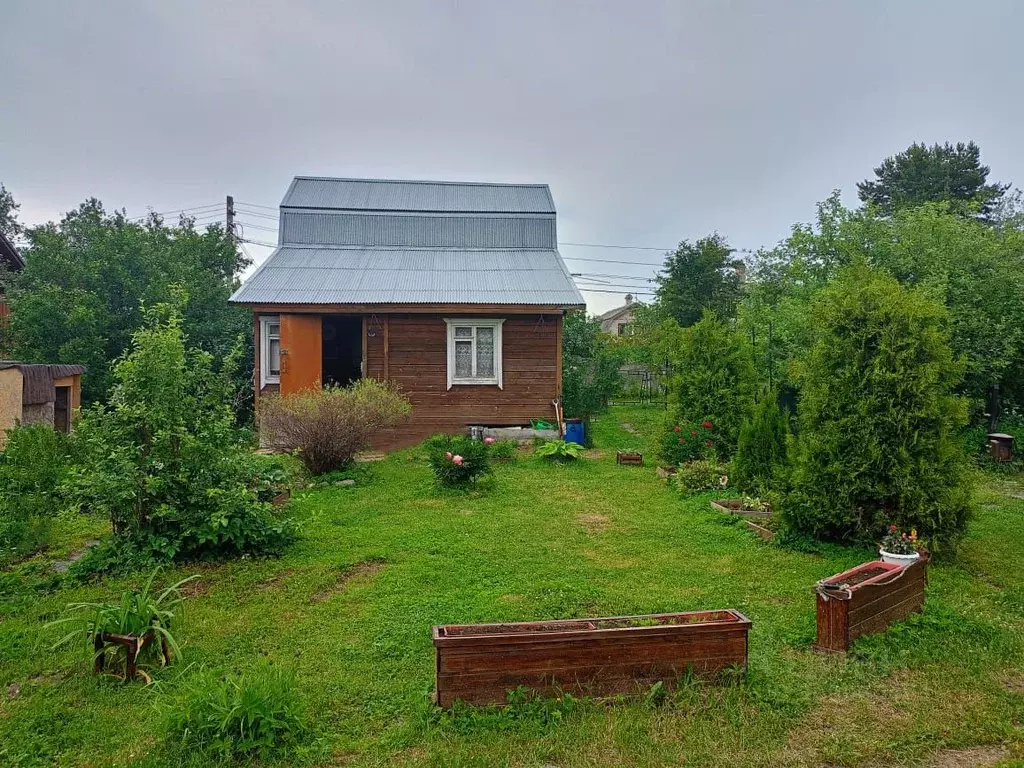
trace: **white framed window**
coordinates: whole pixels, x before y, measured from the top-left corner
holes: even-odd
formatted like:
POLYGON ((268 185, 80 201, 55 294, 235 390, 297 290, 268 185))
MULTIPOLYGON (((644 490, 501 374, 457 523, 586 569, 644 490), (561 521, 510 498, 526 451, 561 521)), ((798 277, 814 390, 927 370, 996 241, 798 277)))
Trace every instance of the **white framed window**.
POLYGON ((260 367, 261 387, 270 384, 277 384, 280 380, 280 321, 278 316, 260 316, 260 340, 261 344, 260 357, 260 367))
POLYGON ((502 326, 505 319, 444 318, 447 325, 447 384, 449 389, 456 385, 496 385, 503 388, 502 369, 502 326))

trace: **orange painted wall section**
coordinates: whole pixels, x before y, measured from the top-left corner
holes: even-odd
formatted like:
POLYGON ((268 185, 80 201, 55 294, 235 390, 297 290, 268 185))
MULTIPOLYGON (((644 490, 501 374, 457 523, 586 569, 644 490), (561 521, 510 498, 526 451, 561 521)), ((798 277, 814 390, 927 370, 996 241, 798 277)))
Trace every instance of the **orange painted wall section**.
POLYGON ((320 315, 306 314, 280 314, 281 371, 280 376, 280 391, 284 395, 320 388, 322 379, 322 324, 320 315))

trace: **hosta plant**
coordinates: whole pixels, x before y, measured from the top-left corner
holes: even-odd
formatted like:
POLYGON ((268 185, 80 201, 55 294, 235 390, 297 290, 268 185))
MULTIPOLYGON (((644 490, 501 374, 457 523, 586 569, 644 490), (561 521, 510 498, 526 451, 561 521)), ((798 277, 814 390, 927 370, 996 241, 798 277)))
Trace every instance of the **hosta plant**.
POLYGON ((554 461, 573 461, 583 456, 583 449, 579 444, 562 440, 551 440, 543 443, 538 446, 535 451, 536 455, 554 461))

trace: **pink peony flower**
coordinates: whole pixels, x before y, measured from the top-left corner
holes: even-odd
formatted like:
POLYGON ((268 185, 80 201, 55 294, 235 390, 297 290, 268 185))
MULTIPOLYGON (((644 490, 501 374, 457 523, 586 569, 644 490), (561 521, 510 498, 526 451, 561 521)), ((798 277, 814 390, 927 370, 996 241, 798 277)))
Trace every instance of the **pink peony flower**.
POLYGON ((706 429, 711 429, 713 426, 712 422, 708 420, 705 420, 702 424, 703 428, 706 429))
POLYGON ((677 426, 673 428, 673 431, 678 432, 680 432, 680 428, 681 427, 677 426))
POLYGON ((496 440, 492 437, 487 437, 483 440, 485 444, 490 445, 494 443, 495 441, 496 440))
POLYGON ((460 455, 455 455, 452 459, 453 463, 459 466, 463 465, 463 457, 460 455))
POLYGON ((452 459, 453 455, 452 452, 449 451, 445 453, 446 458, 451 459, 452 459))

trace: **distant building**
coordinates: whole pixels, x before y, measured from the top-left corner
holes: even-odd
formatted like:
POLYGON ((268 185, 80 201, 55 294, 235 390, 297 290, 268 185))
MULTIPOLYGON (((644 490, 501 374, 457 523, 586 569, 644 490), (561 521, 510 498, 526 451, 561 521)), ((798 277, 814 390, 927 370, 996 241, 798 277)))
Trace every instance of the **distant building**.
POLYGON ((633 320, 634 300, 632 294, 626 294, 624 306, 613 309, 597 317, 601 325, 601 330, 608 333, 619 336, 629 335, 633 320))
POLYGON ((64 432, 71 431, 74 413, 79 409, 81 400, 81 377, 85 370, 81 365, 69 365, 25 364, 20 362, 0 360, 0 451, 7 441, 6 430, 21 425, 43 424, 64 432))
MULTIPOLYGON (((0 268, 10 272, 20 272, 24 267, 24 261, 12 242, 2 233, 0 233, 0 268)), ((9 313, 9 309, 5 298, 3 285, 0 281, 0 326, 6 323, 6 319, 9 313)))

